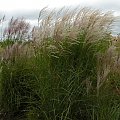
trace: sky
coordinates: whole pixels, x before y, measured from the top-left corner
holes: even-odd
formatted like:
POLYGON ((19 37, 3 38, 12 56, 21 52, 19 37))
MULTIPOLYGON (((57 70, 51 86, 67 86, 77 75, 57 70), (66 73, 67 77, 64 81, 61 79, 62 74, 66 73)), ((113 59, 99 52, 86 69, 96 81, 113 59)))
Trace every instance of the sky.
POLYGON ((120 0, 0 0, 0 18, 5 15, 7 20, 11 18, 13 16, 15 18, 19 17, 23 17, 29 21, 32 25, 35 25, 37 23, 37 19, 39 14, 39 12, 42 8, 47 6, 49 8, 60 8, 64 6, 78 6, 78 5, 82 7, 86 7, 86 6, 98 9, 105 11, 114 11, 114 15, 117 16, 119 16, 120 14, 120 0))
POLYGON ((12 16, 16 17, 20 17, 22 16, 29 19, 36 19, 37 16, 38 18, 39 11, 44 7, 48 6, 50 8, 60 8, 64 6, 75 6, 80 5, 81 7, 88 6, 90 7, 99 9, 104 10, 110 10, 115 11, 114 15, 120 15, 120 9, 119 11, 120 5, 120 0, 1 0, 0 3, 0 17, 3 16, 4 13, 8 19, 9 18, 12 16))

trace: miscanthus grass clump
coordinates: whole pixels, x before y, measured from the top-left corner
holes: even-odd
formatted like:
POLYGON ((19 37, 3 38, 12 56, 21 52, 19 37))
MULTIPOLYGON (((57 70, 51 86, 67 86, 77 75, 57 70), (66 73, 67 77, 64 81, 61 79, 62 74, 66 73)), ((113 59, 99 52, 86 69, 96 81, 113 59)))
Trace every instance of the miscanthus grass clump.
POLYGON ((120 101, 119 97, 120 93, 119 89, 120 85, 119 80, 120 77, 119 72, 120 68, 119 57, 119 44, 113 43, 110 29, 111 25, 114 20, 111 12, 103 13, 98 10, 93 10, 89 8, 63 9, 59 10, 47 11, 45 8, 40 11, 38 22, 39 26, 32 31, 33 37, 33 41, 20 43, 16 43, 7 47, 2 53, 1 57, 0 80, 0 116, 2 120, 107 120, 120 120, 120 101))

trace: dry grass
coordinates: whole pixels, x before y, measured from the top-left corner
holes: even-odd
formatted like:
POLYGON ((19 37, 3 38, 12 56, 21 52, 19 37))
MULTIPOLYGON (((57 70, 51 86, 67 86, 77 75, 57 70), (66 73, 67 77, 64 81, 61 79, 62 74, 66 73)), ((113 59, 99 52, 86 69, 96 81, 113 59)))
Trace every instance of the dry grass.
POLYGON ((52 37, 55 41, 59 41, 65 38, 65 37, 69 37, 70 39, 74 40, 81 30, 86 32, 86 41, 89 42, 93 42, 102 38, 106 35, 105 33, 109 31, 110 26, 114 19, 113 20, 113 16, 111 12, 102 13, 102 12, 98 10, 94 10, 86 7, 84 8, 77 7, 77 8, 70 10, 72 9, 69 9, 63 8, 58 11, 56 10, 54 10, 48 13, 47 10, 47 8, 42 9, 40 12, 39 18, 38 19, 39 27, 35 29, 34 28, 34 33, 33 33, 35 37, 34 37, 36 41, 41 41, 45 39, 46 38, 52 37), (44 14, 44 18, 43 16, 44 14), (41 17, 42 15, 42 19, 41 17))

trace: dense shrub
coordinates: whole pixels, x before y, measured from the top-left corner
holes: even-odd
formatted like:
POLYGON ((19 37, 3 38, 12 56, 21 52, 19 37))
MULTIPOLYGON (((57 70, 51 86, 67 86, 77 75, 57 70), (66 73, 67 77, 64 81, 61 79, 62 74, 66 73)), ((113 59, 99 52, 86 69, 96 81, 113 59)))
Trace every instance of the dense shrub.
MULTIPOLYGON (((118 72, 119 68, 115 69, 117 64, 118 68, 119 67, 117 62, 119 53, 116 49, 112 49, 111 44, 112 40, 109 27, 113 19, 110 13, 102 13, 97 10, 93 10, 86 8, 81 9, 67 10, 62 12, 62 10, 57 13, 53 11, 40 22, 40 26, 33 33, 36 37, 35 41, 29 42, 20 43, 16 43, 12 46, 6 49, 3 53, 1 62, 0 81, 0 114, 1 119, 8 120, 107 120, 105 119, 114 120, 120 120, 119 105, 119 76, 118 72)), ((41 14, 46 9, 44 9, 39 13, 41 14)))

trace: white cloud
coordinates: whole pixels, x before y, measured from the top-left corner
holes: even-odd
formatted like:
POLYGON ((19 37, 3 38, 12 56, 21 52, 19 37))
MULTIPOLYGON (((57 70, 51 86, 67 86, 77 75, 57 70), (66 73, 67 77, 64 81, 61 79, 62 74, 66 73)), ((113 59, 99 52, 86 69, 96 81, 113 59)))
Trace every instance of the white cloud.
POLYGON ((11 12, 22 11, 22 12, 30 10, 39 10, 46 6, 54 8, 59 8, 65 6, 73 6, 77 5, 84 6, 93 6, 91 7, 105 10, 114 10, 119 11, 120 5, 120 1, 118 0, 1 0, 0 3, 0 11, 6 12, 11 11, 11 12))
MULTIPOLYGON (((21 10, 27 10, 36 9, 40 9, 45 6, 51 4, 51 2, 51 0, 49 2, 46 0, 18 0, 20 1, 16 0, 2 0, 0 3, 0 10, 4 11, 8 11, 21 10)), ((53 0, 55 2, 52 2, 52 3, 56 4, 56 2, 57 1, 53 0)))
POLYGON ((80 6, 85 5, 89 5, 97 3, 97 2, 101 0, 1 0, 0 5, 0 10, 3 11, 7 11, 22 10, 27 10, 36 9, 40 9, 46 6, 52 7, 56 7, 54 8, 59 7, 65 6, 78 5, 82 5, 80 6))

